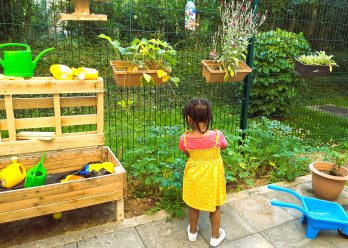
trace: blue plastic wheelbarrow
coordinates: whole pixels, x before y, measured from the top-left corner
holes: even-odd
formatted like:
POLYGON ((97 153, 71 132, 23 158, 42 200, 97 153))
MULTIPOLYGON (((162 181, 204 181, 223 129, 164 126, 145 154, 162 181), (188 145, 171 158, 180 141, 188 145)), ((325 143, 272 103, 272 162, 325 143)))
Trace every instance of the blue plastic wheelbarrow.
POLYGON ((348 216, 342 206, 337 203, 304 196, 299 195, 298 193, 292 190, 274 185, 268 185, 268 188, 288 193, 294 196, 302 202, 302 207, 294 204, 288 203, 272 200, 271 205, 275 206, 291 208, 295 209, 303 213, 301 220, 301 224, 306 222, 309 224, 307 226, 306 237, 310 239, 315 239, 319 231, 324 229, 329 230, 337 230, 344 235, 348 235, 348 216))

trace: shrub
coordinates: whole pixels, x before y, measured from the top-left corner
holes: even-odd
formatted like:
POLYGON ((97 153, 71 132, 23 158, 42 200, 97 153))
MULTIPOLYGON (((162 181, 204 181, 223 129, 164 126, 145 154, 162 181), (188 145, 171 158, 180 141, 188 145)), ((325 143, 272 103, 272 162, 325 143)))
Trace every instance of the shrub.
POLYGON ((294 58, 310 52, 310 46, 302 33, 297 34, 279 29, 275 31, 270 31, 256 34, 255 45, 254 78, 251 93, 250 113, 256 116, 264 115, 268 116, 273 115, 280 115, 288 112, 289 108, 288 107, 291 101, 296 95, 295 86, 300 83, 293 73, 294 65, 294 58))

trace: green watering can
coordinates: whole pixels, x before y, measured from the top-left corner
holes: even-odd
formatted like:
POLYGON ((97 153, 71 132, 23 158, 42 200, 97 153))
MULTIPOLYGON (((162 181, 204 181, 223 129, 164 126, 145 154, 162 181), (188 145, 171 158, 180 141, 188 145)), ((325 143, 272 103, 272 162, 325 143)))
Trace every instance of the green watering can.
POLYGON ((43 163, 45 159, 46 153, 44 153, 41 159, 36 166, 33 167, 28 170, 27 173, 24 184, 24 188, 26 188, 44 185, 46 182, 46 174, 47 176, 46 170, 43 166, 43 163))
POLYGON ((9 43, 5 44, 1 44, 0 49, 7 47, 21 47, 27 50, 11 51, 4 51, 4 60, 0 59, 0 63, 4 70, 4 75, 7 76, 28 77, 32 77, 37 64, 41 57, 48 52, 54 50, 54 48, 49 48, 43 51, 32 61, 32 54, 31 50, 29 46, 25 44, 15 43, 9 43))

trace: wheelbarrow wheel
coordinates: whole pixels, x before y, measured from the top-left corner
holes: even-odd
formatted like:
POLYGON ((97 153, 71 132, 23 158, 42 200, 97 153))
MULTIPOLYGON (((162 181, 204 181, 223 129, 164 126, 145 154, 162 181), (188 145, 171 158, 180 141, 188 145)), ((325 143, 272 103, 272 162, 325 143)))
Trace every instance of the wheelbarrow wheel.
POLYGON ((348 235, 342 232, 342 230, 338 229, 337 230, 339 234, 339 236, 344 237, 342 238, 348 239, 348 235))

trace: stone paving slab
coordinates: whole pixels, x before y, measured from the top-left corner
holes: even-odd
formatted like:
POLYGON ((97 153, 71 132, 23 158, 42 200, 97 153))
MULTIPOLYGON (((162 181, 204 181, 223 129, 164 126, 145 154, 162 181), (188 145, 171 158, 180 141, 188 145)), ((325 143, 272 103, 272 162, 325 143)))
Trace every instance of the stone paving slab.
POLYGON ((198 236, 196 242, 190 242, 187 237, 187 231, 188 219, 177 220, 179 219, 174 219, 170 221, 162 220, 147 224, 135 227, 142 241, 146 247, 153 248, 172 248, 176 247, 179 248, 184 247, 205 248, 210 247, 200 234, 198 236))
POLYGON ((296 248, 332 248, 336 247, 328 238, 329 236, 333 239, 337 240, 337 243, 341 242, 345 242, 345 247, 348 247, 348 240, 345 240, 337 235, 337 232, 319 232, 317 238, 313 240, 306 238, 305 234, 306 232, 306 225, 301 225, 298 219, 278 226, 264 231, 260 233, 266 239, 273 245, 277 248, 296 248))
POLYGON ((160 211, 156 213, 151 215, 144 215, 135 217, 119 222, 113 222, 80 230, 65 233, 61 235, 45 238, 30 242, 13 246, 10 247, 15 248, 44 248, 59 247, 63 247, 72 243, 102 235, 129 228, 159 220, 164 219, 169 215, 164 211, 160 211))
MULTIPOLYGON (((221 222, 220 226, 225 230, 226 234, 226 238, 223 243, 242 238, 249 235, 258 232, 242 218, 226 204, 221 207, 222 214, 221 212, 221 222)), ((201 212, 199 220, 198 225, 200 229, 199 232, 208 243, 210 242, 211 234, 211 226, 209 217, 209 213, 205 212, 201 212)))
POLYGON ((243 199, 238 199, 227 204, 253 227, 258 231, 262 231, 270 228, 290 221, 296 218, 281 208, 276 208, 271 206, 271 201, 266 197, 262 195, 258 195, 250 197, 243 199))
POLYGON ((135 228, 129 228, 127 229, 121 230, 114 232, 93 237, 88 239, 82 240, 77 242, 77 247, 80 248, 92 248, 96 247, 109 248, 113 248, 117 247, 122 248, 143 248, 145 247, 137 232, 135 228))
MULTIPOLYGON (((268 190, 270 191, 262 195, 268 199, 271 200, 275 200, 283 202, 290 203, 297 205, 301 205, 301 202, 295 197, 287 193, 273 190, 268 190)), ((288 208, 283 208, 283 209, 295 218, 297 219, 302 217, 302 213, 299 211, 294 209, 288 208)), ((270 206, 276 208, 278 208, 274 206, 270 206)))
POLYGON ((218 247, 225 248, 230 248, 228 247, 235 248, 273 248, 275 247, 271 244, 264 238, 259 234, 257 233, 237 240, 225 243, 218 247))

